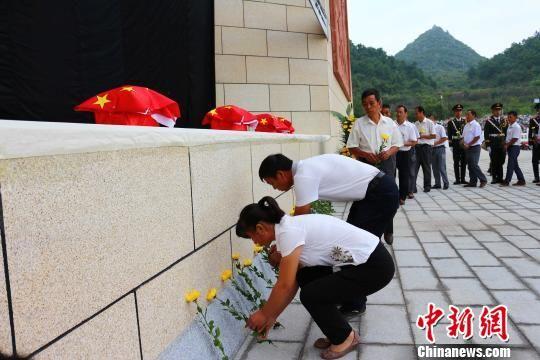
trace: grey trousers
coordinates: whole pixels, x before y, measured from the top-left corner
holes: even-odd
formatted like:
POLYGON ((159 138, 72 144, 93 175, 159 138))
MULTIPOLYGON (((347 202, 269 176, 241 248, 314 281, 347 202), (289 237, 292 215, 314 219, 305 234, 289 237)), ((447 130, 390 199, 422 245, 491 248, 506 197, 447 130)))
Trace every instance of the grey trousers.
POLYGON ((441 186, 441 176, 442 178, 443 184, 445 187, 449 185, 446 168, 446 151, 445 146, 439 146, 433 147, 432 154, 432 168, 436 187, 437 186, 441 186))
POLYGON ((417 162, 415 146, 410 148, 409 153, 409 170, 410 168, 409 174, 408 193, 412 193, 416 191, 416 176, 417 178, 416 169, 416 160, 417 162))
POLYGON ((482 182, 487 182, 487 178, 482 172, 478 164, 480 156, 481 150, 480 144, 475 146, 469 147, 466 151, 466 156, 469 172, 470 179, 469 184, 477 184, 478 178, 482 182))
POLYGON ((432 173, 431 169, 432 159, 432 146, 424 144, 418 144, 415 146, 416 152, 416 158, 417 158, 415 170, 415 182, 419 172, 419 168, 422 167, 423 175, 424 176, 423 183, 424 190, 431 189, 431 177, 432 173))

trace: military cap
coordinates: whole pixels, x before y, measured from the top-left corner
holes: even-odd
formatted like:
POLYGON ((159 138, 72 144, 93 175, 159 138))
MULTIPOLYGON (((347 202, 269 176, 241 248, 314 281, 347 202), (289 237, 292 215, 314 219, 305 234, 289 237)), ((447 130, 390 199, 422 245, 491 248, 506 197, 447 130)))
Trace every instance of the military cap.
POLYGON ((457 104, 453 106, 452 111, 459 111, 463 110, 463 105, 461 104, 457 104))
POLYGON ((498 102, 496 103, 495 103, 491 106, 491 110, 500 109, 504 108, 503 107, 503 104, 498 102))

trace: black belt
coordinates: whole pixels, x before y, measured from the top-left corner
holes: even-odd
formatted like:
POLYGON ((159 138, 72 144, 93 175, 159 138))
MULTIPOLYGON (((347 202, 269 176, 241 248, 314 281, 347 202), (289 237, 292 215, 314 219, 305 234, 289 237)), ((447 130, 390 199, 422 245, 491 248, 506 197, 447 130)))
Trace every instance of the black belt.
POLYGON ((421 143, 423 144, 418 144, 415 146, 433 146, 429 144, 421 143))
POLYGON ((437 146, 432 147, 434 148, 443 148, 446 146, 444 145, 441 145, 437 146))
POLYGON ((371 191, 373 190, 377 187, 381 180, 385 175, 386 174, 382 171, 380 171, 369 183, 366 192, 366 194, 371 191))

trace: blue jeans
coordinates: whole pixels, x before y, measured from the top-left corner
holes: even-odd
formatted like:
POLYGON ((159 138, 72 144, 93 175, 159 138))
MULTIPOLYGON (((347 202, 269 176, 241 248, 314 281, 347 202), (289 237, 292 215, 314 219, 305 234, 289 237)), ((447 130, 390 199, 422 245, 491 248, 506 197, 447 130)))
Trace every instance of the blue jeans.
POLYGON ((520 146, 514 145, 509 147, 507 151, 508 153, 507 173, 506 174, 505 181, 509 183, 511 180, 515 170, 518 180, 519 181, 525 181, 524 176, 519 166, 518 161, 518 157, 520 153, 520 146))
POLYGON ((469 184, 476 184, 479 178, 481 182, 487 182, 487 178, 485 176, 482 172, 478 164, 480 156, 481 149, 480 145, 478 145, 469 147, 466 151, 466 156, 469 172, 470 179, 469 184))

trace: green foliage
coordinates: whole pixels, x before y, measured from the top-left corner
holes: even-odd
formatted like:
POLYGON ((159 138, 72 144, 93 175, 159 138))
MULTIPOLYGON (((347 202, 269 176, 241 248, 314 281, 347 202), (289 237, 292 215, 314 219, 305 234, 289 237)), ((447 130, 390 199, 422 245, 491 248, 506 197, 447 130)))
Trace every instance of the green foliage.
POLYGON ((313 213, 318 214, 332 215, 334 212, 334 210, 330 201, 320 200, 318 200, 312 203, 311 204, 311 209, 313 213))
POLYGON ((435 25, 433 28, 422 34, 413 42, 409 44, 401 51, 395 55, 396 59, 402 60, 410 64, 415 64, 429 75, 435 78, 437 82, 445 87, 453 87, 461 85, 466 78, 465 73, 472 67, 476 65, 484 59, 470 47, 459 41, 446 31, 435 25))

